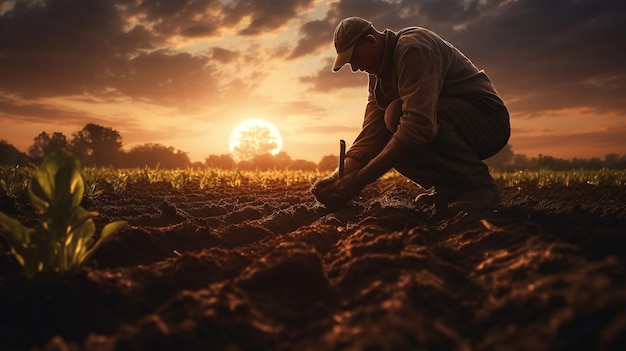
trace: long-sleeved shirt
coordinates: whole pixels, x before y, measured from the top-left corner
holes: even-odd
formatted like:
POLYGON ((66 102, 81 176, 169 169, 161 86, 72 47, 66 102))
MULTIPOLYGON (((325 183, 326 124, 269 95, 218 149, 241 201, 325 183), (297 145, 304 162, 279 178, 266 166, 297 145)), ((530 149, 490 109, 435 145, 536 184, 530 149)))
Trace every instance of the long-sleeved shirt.
POLYGON ((378 73, 369 75, 369 93, 362 130, 345 155, 366 164, 381 152, 392 136, 405 145, 424 145, 432 141, 437 133, 436 111, 438 99, 444 96, 465 99, 495 108, 505 108, 501 99, 484 71, 479 69, 459 50, 432 31, 419 27, 410 27, 397 32, 386 30, 384 53, 381 66, 378 73), (394 134, 387 130, 384 119, 384 111, 391 101, 401 98, 403 114, 398 127, 394 134))

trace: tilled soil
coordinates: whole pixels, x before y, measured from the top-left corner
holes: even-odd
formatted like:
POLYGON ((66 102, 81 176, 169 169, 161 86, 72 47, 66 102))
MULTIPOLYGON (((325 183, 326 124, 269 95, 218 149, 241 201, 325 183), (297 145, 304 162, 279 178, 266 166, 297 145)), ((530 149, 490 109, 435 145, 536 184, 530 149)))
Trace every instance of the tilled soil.
MULTIPOLYGON (((132 185, 121 195, 107 193, 82 205, 89 210, 100 212, 96 226, 125 218, 130 224, 102 246, 81 269, 26 279, 4 241, 0 239, 0 350, 443 350, 625 350, 626 339, 626 189, 617 187, 577 186, 538 187, 533 184, 502 188, 502 206, 498 212, 437 214, 432 208, 419 206, 412 201, 421 189, 397 177, 371 184, 349 207, 333 215, 317 205, 307 185, 173 190, 169 184, 132 185)), ((25 196, 16 201, 0 197, 0 210, 32 226, 37 219, 25 196)))

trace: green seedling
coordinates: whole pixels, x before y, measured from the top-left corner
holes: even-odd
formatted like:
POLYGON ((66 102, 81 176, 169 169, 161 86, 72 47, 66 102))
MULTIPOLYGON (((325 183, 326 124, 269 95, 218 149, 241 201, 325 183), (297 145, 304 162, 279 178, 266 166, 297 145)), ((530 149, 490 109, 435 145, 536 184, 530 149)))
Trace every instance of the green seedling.
POLYGON ((173 188, 179 191, 186 185, 188 181, 188 176, 184 173, 180 172, 172 175, 172 178, 170 179, 170 183, 173 188))
POLYGON ((29 173, 26 169, 18 167, 0 167, 0 186, 3 190, 6 195, 12 198, 16 198, 27 188, 29 173))
POLYGON ((82 176, 84 184, 84 189, 85 195, 89 200, 93 201, 95 200, 104 193, 103 189, 100 187, 100 183, 105 181, 98 177, 98 174, 96 170, 92 168, 93 169, 83 169, 82 176))
POLYGON ((95 212, 88 212, 80 206, 84 191, 84 184, 81 174, 79 161, 65 151, 48 154, 40 166, 35 169, 28 185, 28 192, 31 202, 41 216, 35 228, 27 228, 18 221, 0 212, 0 226, 6 234, 6 239, 14 255, 23 268, 27 276, 32 277, 40 272, 63 271, 74 268, 87 259, 101 244, 126 225, 126 221, 117 221, 105 225, 100 235, 96 236, 93 218, 99 214, 95 212))
POLYGON ((120 194, 126 190, 128 183, 129 176, 125 173, 120 173, 112 180, 111 185, 115 194, 120 194))
POLYGON ((152 169, 150 168, 146 165, 145 167, 140 170, 139 176, 139 180, 152 184, 156 183, 162 180, 162 174, 159 170, 159 165, 157 165, 156 169, 152 169))

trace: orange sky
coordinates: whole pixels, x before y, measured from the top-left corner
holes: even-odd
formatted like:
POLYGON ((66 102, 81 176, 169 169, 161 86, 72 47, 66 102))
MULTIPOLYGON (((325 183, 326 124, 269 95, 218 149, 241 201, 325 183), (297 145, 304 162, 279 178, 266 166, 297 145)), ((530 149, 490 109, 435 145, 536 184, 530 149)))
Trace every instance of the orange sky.
POLYGON ((0 1, 0 138, 25 151, 40 132, 63 132, 68 138, 89 122, 119 130, 126 149, 145 143, 158 143, 187 152, 192 161, 203 161, 209 154, 228 154, 228 135, 242 119, 263 118, 275 124, 283 136, 283 150, 293 157, 317 162, 325 155, 338 153, 337 140, 344 139, 349 143, 356 137, 362 123, 367 77, 345 69, 336 74, 329 72, 334 53, 331 34, 340 18, 358 15, 372 20, 377 29, 397 30, 412 24, 432 29, 466 53, 474 63, 488 74, 511 112, 513 152, 531 157, 541 154, 564 158, 604 156, 609 153, 626 154, 626 98, 623 93, 626 74, 626 48, 624 44, 626 2, 619 0, 483 0, 415 1, 351 0, 329 1, 301 0, 181 0, 161 1, 92 0, 0 1))

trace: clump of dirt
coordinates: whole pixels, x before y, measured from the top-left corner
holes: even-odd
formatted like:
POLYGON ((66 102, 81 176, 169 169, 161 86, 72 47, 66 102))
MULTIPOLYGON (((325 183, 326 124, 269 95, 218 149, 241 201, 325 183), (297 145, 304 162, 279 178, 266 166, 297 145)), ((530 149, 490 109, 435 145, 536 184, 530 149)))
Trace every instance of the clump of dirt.
MULTIPOLYGON (((421 190, 412 183, 391 177, 371 185, 341 212, 330 213, 316 203, 305 184, 267 188, 245 187, 173 190, 168 184, 132 185, 122 194, 106 194, 83 204, 102 215, 95 220, 98 227, 112 220, 127 220, 129 225, 105 243, 81 269, 26 279, 0 234, 0 348, 4 350, 44 349, 121 350, 181 349, 338 350, 342 349, 549 350, 618 350, 626 344, 626 190, 618 187, 556 186, 539 188, 535 183, 501 188, 503 201, 499 212, 437 214, 433 208, 418 206, 412 201, 421 190)), ((0 198, 0 210, 31 224, 37 219, 25 196, 17 199, 0 198)))

